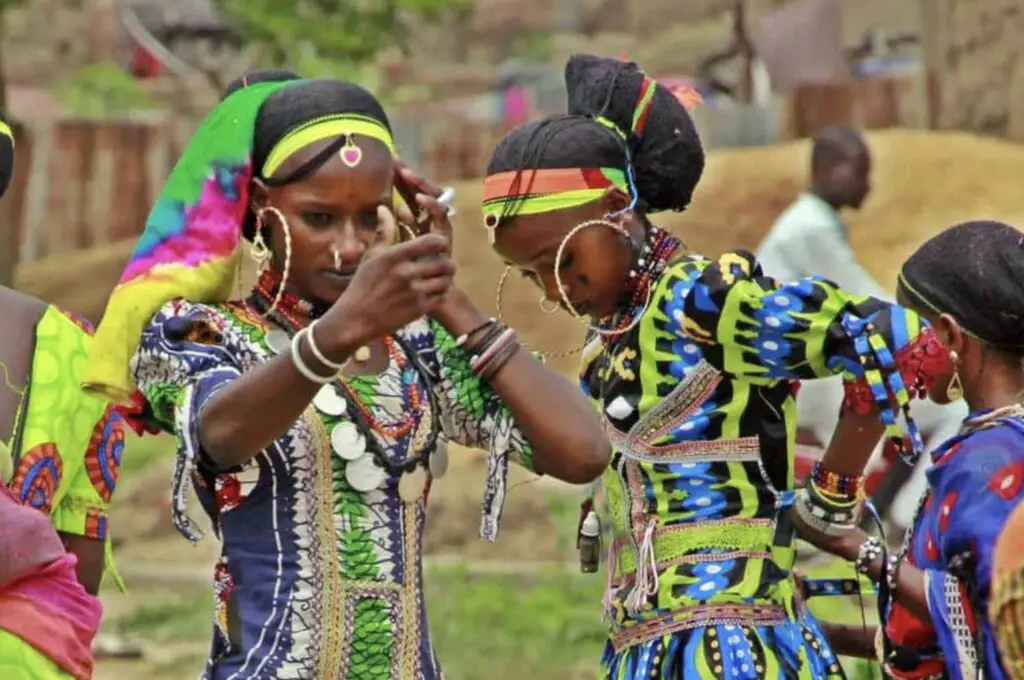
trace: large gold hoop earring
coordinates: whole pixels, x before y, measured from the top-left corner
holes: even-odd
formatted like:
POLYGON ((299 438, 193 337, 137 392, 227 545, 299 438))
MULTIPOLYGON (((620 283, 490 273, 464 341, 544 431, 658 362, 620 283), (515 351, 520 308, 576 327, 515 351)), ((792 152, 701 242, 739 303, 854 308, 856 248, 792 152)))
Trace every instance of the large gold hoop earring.
POLYGON ((277 307, 283 297, 290 272, 292 253, 292 241, 289 224, 283 213, 275 207, 267 206, 259 210, 256 216, 257 220, 257 228, 251 253, 257 249, 257 238, 260 242, 262 247, 266 252, 264 264, 269 260, 272 253, 261 233, 262 229, 266 224, 265 214, 270 213, 277 219, 281 227, 285 248, 285 255, 281 275, 281 281, 272 303, 266 312, 261 317, 267 318, 277 307))
MULTIPOLYGON (((506 266, 499 280, 496 292, 495 308, 497 321, 504 326, 508 326, 504 319, 502 310, 503 300, 503 292, 505 284, 512 271, 512 266, 506 266)), ((555 352, 542 352, 535 349, 520 340, 520 344, 526 349, 546 359, 553 359, 571 356, 581 351, 582 345, 569 350, 563 350, 555 352)))
POLYGON ((622 225, 607 219, 600 218, 582 222, 569 231, 561 242, 556 253, 553 273, 558 291, 564 305, 575 319, 597 334, 603 336, 617 336, 632 330, 639 322, 650 301, 653 287, 648 287, 646 300, 640 312, 636 314, 631 323, 623 328, 609 330, 600 328, 590 323, 581 315, 577 311, 569 299, 561 277, 560 269, 566 247, 571 238, 584 229, 594 226, 603 226, 614 230, 629 239, 629 234, 622 225))
POLYGON ((963 396, 963 388, 958 368, 959 360, 958 354, 954 351, 950 351, 949 357, 953 367, 953 374, 946 388, 946 397, 951 402, 960 400, 963 396))

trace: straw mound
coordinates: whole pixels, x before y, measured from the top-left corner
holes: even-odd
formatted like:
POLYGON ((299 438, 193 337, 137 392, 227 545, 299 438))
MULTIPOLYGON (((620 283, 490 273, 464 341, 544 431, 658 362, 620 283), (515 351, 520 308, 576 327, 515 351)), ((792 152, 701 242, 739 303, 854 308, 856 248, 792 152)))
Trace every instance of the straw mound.
MULTIPOLYGON (((893 130, 871 133, 868 139, 874 158, 873 193, 861 212, 848 214, 852 240, 865 266, 885 285, 890 287, 901 263, 922 240, 945 227, 967 219, 994 218, 1024 227, 1024 202, 1017 178, 1024 176, 1024 146, 967 134, 893 130)), ((692 249, 709 255, 737 247, 754 249, 779 212, 785 208, 805 185, 810 143, 803 141, 772 147, 713 151, 710 155, 705 173, 690 209, 682 214, 669 213, 656 216, 656 222, 680 235, 692 249)), ((458 186, 461 211, 456 217, 456 255, 459 267, 458 280, 486 310, 493 310, 496 285, 502 266, 489 250, 479 210, 469 207, 480 204, 480 182, 465 182, 458 186)), ((513 275, 506 294, 505 315, 528 340, 547 350, 571 347, 581 336, 577 324, 563 315, 541 316, 537 306, 539 291, 513 275)), ((571 370, 572 361, 557 364, 571 370)))

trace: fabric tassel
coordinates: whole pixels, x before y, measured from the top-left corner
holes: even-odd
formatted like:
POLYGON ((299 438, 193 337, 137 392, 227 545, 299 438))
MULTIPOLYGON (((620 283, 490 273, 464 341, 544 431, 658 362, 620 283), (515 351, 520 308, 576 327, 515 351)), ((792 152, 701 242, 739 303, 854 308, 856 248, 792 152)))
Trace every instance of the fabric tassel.
POLYGON ((497 538, 501 516, 507 491, 509 456, 511 445, 512 421, 508 416, 500 418, 495 424, 488 460, 487 474, 483 499, 480 535, 485 539, 492 542, 497 538))
POLYGON ((657 519, 651 518, 648 522, 637 558, 637 568, 634 587, 625 601, 625 606, 630 615, 638 615, 644 611, 647 600, 658 592, 658 578, 656 558, 653 543, 654 531, 657 526, 657 519))
POLYGON ((606 620, 612 620, 613 616, 612 608, 612 604, 614 597, 614 579, 617 566, 617 553, 619 548, 615 541, 611 541, 609 546, 606 583, 606 587, 602 603, 602 609, 606 620))

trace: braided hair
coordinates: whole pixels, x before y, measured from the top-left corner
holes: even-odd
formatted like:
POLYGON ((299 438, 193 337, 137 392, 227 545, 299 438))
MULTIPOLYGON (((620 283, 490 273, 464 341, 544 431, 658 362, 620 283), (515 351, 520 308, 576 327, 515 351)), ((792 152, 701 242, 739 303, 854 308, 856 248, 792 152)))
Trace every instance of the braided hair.
POLYGON ((1024 233, 1010 225, 994 221, 971 221, 954 226, 932 237, 913 253, 904 265, 899 277, 899 289, 902 295, 919 309, 951 315, 966 332, 993 348, 1013 357, 1024 357, 1024 233))
POLYGON ((505 136, 494 151, 487 170, 488 175, 509 171, 563 168, 606 167, 628 170, 632 164, 638 209, 643 213, 670 210, 681 211, 687 207, 704 168, 705 156, 694 122, 680 101, 662 85, 657 85, 642 133, 630 132, 645 76, 635 63, 580 54, 570 58, 564 71, 568 97, 568 113, 518 127, 505 136), (597 121, 598 117, 610 120, 627 138, 597 121))

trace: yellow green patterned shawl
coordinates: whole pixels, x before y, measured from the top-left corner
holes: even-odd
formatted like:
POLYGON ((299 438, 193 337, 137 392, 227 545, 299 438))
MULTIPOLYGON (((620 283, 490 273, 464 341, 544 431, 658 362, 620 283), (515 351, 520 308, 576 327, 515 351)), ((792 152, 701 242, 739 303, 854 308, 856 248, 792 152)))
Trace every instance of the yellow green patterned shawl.
POLYGON ((107 571, 117 579, 113 566, 107 523, 108 506, 116 485, 125 439, 121 416, 106 402, 83 392, 80 387, 81 378, 92 340, 89 324, 50 306, 39 320, 27 394, 18 417, 15 439, 9 447, 17 450, 17 463, 8 479, 8 486, 22 502, 50 514, 55 529, 60 532, 105 541, 107 545, 107 571))

